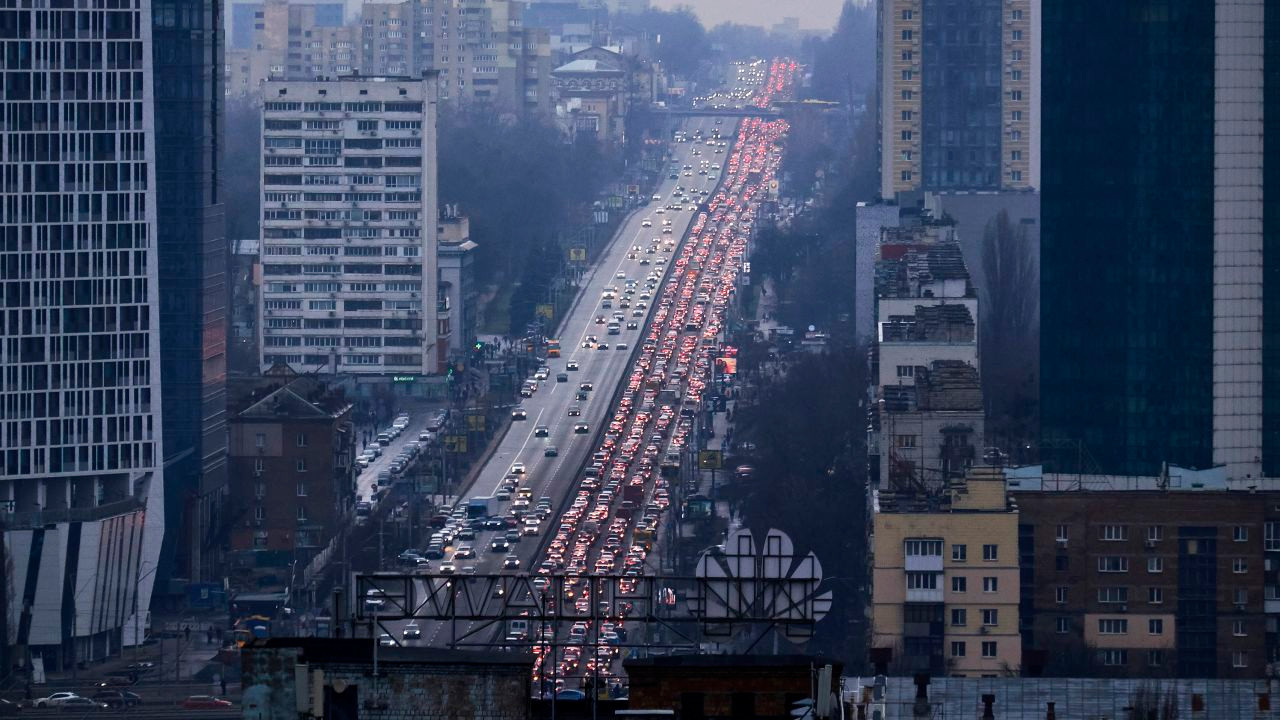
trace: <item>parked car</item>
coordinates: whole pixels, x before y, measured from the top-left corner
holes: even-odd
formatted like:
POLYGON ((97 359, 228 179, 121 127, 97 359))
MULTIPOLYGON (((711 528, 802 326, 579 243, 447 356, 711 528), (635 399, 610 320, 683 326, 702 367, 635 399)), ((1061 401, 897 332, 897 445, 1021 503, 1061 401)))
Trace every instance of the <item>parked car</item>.
POLYGON ((117 690, 103 690, 96 693, 92 696, 92 700, 104 703, 113 708, 126 708, 135 706, 141 704, 142 700, 140 696, 132 692, 117 690))
POLYGON ((185 699, 181 704, 184 709, 220 709, 233 707, 233 703, 227 700, 207 695, 192 695, 185 699))
POLYGON ((108 704, 85 697, 78 696, 68 699, 56 706, 63 712, 85 712, 106 710, 110 708, 108 704))

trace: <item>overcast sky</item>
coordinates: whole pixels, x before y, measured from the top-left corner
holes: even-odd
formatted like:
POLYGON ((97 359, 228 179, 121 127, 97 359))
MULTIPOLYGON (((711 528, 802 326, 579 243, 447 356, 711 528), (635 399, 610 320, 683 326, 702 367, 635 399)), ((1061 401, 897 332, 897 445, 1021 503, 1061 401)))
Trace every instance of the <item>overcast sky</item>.
POLYGON ((727 21, 768 27, 780 21, 785 17, 798 17, 802 28, 828 30, 834 28, 844 0, 652 0, 655 7, 670 9, 680 5, 691 6, 707 29, 727 21))

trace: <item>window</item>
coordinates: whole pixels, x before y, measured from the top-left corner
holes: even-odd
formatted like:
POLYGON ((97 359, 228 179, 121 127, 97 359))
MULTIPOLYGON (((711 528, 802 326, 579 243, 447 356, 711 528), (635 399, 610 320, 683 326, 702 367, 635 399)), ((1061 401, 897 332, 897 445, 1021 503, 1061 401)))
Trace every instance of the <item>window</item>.
POLYGON ((1235 526, 1233 529, 1233 542, 1248 542, 1248 526, 1235 526))
POLYGON ((1055 539, 1058 541, 1064 541, 1068 540, 1068 526, 1064 524, 1058 524, 1056 527, 1056 534, 1055 539))
POLYGON ((1248 667, 1248 653, 1245 651, 1234 651, 1232 654, 1232 664, 1233 668, 1244 668, 1248 667))
POLYGON ((982 609, 982 624, 985 626, 994 626, 998 625, 998 609, 982 609))
POLYGON ((907 182, 911 181, 912 174, 910 170, 905 170, 901 172, 900 178, 903 182, 907 182))
POLYGON ((1010 79, 1013 81, 1020 81, 1022 78, 1022 71, 1018 69, 1010 70, 1010 79))
POLYGON ((995 544, 983 544, 983 561, 996 561, 998 558, 998 546, 995 544))
MULTIPOLYGON (((1022 40, 1022 30, 1015 29, 1011 31, 1011 39, 1014 41, 1018 41, 1022 40)), ((1020 52, 1018 57, 1014 59, 1020 59, 1020 52)), ((1015 11, 1014 12, 1019 13, 1022 11, 1015 11)))
POLYGON ((1114 586, 1112 587, 1099 587, 1097 592, 1098 602, 1102 604, 1123 604, 1128 602, 1128 587, 1114 586))
POLYGON ((1098 571, 1103 573, 1118 572, 1128 572, 1128 558, 1121 556, 1102 556, 1098 558, 1098 571))
POLYGON ((1055 589, 1055 600, 1056 604, 1065 605, 1068 600, 1068 587, 1064 586, 1060 586, 1055 589))
POLYGON ((914 572, 906 572, 907 586, 908 590, 928 590, 937 589, 938 585, 937 582, 939 575, 936 573, 914 572))
POLYGON ((1127 650, 1119 649, 1121 650, 1103 650, 1099 652, 1099 657, 1103 665, 1108 666, 1122 666, 1127 665, 1128 661, 1127 654, 1127 650))
POLYGON ((1248 566, 1246 558, 1234 558, 1232 566, 1233 573, 1238 574, 1244 574, 1248 572, 1248 566))
POLYGON ((297 447, 307 447, 307 435, 304 433, 299 433, 296 439, 296 443, 297 447))
POLYGON ((911 20, 913 16, 913 10, 909 9, 904 9, 902 12, 902 20, 911 20))
POLYGON ((266 484, 263 482, 255 482, 255 497, 260 500, 264 498, 266 493, 266 484))
POLYGON ((263 506, 257 505, 255 508, 255 520, 261 521, 265 519, 265 511, 263 506))
POLYGON ((1264 551, 1280 551, 1280 521, 1267 521, 1264 526, 1264 551))
POLYGON ((1233 620, 1232 627, 1232 635, 1238 637, 1247 637, 1247 632, 1244 620, 1233 620))
POLYGON ((913 434, 900 434, 894 436, 894 443, 896 448, 916 448, 917 436, 913 434))
POLYGON ((994 593, 998 591, 998 582, 996 577, 983 577, 983 593, 994 593))
POLYGON ((1248 593, 1247 589, 1239 588, 1241 589, 1235 589, 1233 593, 1233 601, 1235 605, 1243 606, 1248 604, 1248 593))
POLYGON ((1071 629, 1070 618, 1063 616, 1056 617, 1056 633, 1061 634, 1065 634, 1069 633, 1071 629))
POLYGON ((951 644, 951 657, 965 657, 966 653, 966 643, 961 641, 953 641, 951 644))
POLYGON ((1162 573, 1164 570, 1164 559, 1161 557, 1151 557, 1147 559, 1147 573, 1162 573))
POLYGON ((910 29, 903 29, 901 35, 902 40, 911 40, 913 36, 913 31, 910 29))
POLYGON ((261 433, 257 433, 255 436, 255 447, 260 448, 265 448, 265 434, 261 433))
POLYGON ((954 562, 965 562, 967 559, 967 545, 961 544, 953 544, 952 547, 951 557, 954 562))
POLYGON ((1164 535, 1163 530, 1163 526, 1157 525, 1148 526, 1146 530, 1146 539, 1149 541, 1156 542, 1162 540, 1164 535))
POLYGON ((298 458, 296 461, 296 468, 297 472, 306 472, 307 470, 306 462, 305 458, 298 458))
POLYGON ((1011 51, 1011 55, 1010 60, 1016 62, 1022 60, 1022 50, 1015 49, 1011 51))
POLYGON ((1100 618, 1098 621, 1098 633, 1104 635, 1118 635, 1127 634, 1127 619, 1121 618, 1100 618))
POLYGON ((297 508, 296 518, 300 521, 305 521, 307 518, 306 506, 300 504, 297 508))
POLYGON ((967 623, 967 612, 965 608, 951 609, 951 625, 959 627, 965 626, 967 623))
POLYGON ((997 657, 997 641, 983 641, 981 646, 982 650, 982 658, 993 658, 997 657))
POLYGON ((910 121, 913 116, 913 111, 909 110, 901 110, 901 119, 904 121, 910 121))
POLYGON ((1161 667, 1164 662, 1164 654, 1163 650, 1148 650, 1147 657, 1148 665, 1152 667, 1161 667))
POLYGON ((902 130, 900 136, 903 141, 910 141, 912 138, 912 130, 902 130))
POLYGON ((256 457, 258 458, 254 458, 254 469, 257 474, 263 472, 265 466, 264 459, 260 457, 256 457))
POLYGON ((914 371, 915 367, 912 365, 898 365, 896 368, 897 377, 902 378, 907 378, 914 377, 914 371))
POLYGON ((1069 556, 1063 554, 1055 555, 1055 567, 1058 572, 1066 572, 1069 568, 1069 556))
POLYGON ((1127 529, 1127 525, 1102 525, 1100 528, 1100 535, 1099 539, 1105 541, 1124 541, 1128 539, 1127 529))
POLYGON ((1148 633, 1151 635, 1163 635, 1163 619, 1157 618, 1152 618, 1148 620, 1148 633))
POLYGON ((907 556, 942 556, 942 540, 909 539, 904 541, 904 551, 907 556))
POLYGON ((1023 18, 1023 11, 1020 9, 1016 9, 1011 11, 1011 20, 1018 21, 1023 18))
POLYGON ((962 576, 951 577, 951 591, 954 593, 963 593, 967 592, 967 578, 962 576))
POLYGON ((1155 587, 1148 587, 1148 604, 1163 604, 1163 588, 1155 587))
POLYGON ((296 486, 296 496, 301 497, 305 497, 307 494, 305 483, 299 481, 296 486))

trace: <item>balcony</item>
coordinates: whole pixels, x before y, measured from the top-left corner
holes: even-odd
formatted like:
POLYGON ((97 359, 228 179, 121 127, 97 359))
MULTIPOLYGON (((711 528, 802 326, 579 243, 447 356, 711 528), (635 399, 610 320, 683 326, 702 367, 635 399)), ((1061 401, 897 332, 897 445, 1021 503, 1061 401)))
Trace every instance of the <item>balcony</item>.
POLYGON ((943 570, 943 559, 941 555, 905 555, 905 570, 909 572, 930 572, 941 573, 943 570))
POLYGON ((911 603, 940 603, 944 601, 943 589, 938 588, 914 589, 908 588, 906 591, 906 602, 911 603))

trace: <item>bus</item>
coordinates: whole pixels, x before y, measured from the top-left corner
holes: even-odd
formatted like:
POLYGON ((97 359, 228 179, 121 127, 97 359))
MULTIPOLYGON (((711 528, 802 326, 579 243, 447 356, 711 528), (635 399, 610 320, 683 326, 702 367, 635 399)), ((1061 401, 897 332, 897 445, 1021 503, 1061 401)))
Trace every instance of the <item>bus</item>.
POLYGON ((547 358, 558 358, 561 356, 560 343, 559 339, 548 339, 546 343, 547 345, 547 358))

